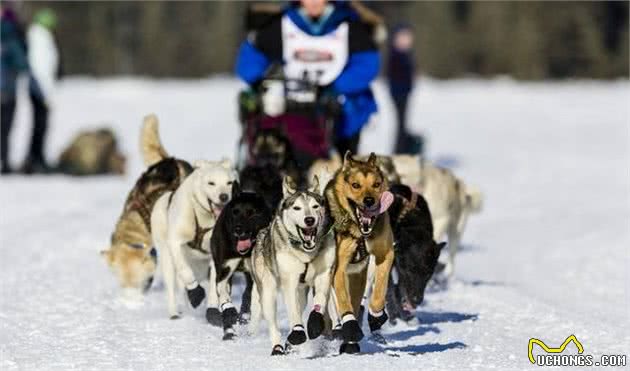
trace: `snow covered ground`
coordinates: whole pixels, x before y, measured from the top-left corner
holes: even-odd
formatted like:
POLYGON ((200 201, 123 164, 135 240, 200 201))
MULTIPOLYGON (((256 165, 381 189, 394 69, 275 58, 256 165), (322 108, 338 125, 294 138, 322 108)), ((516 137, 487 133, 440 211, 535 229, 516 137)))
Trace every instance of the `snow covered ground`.
MULTIPOLYGON (((427 294, 425 304, 418 309, 419 326, 387 328, 388 346, 362 343, 367 355, 332 357, 339 347, 320 340, 310 343, 296 355, 272 359, 265 328, 255 337, 242 336, 235 342, 221 342, 221 331, 207 325, 201 311, 188 310, 181 321, 168 320, 162 291, 152 291, 141 305, 131 306, 120 300, 116 282, 97 252, 105 246, 126 195, 142 168, 137 143, 141 117, 151 111, 160 117, 163 142, 171 153, 186 159, 232 156, 237 135, 235 96, 240 83, 225 76, 196 81, 126 79, 100 80, 73 78, 61 83, 50 131, 48 154, 54 159, 78 129, 108 123, 115 128, 131 163, 127 177, 68 178, 60 176, 0 177, 0 370, 77 370, 318 369, 438 369, 519 370, 539 367, 528 363, 527 341, 535 336, 554 348, 572 333, 583 343, 585 354, 629 354, 630 345, 630 181, 629 166, 630 85, 628 81, 606 82, 518 83, 508 80, 461 80, 444 82, 422 79, 412 103, 411 124, 429 136, 428 157, 455 170, 464 180, 481 188, 486 198, 483 213, 471 218, 457 262, 456 280, 447 290, 427 294)), ((381 84, 376 85, 382 111, 363 135, 362 151, 388 152, 393 138, 392 109, 381 84)), ((30 128, 28 109, 23 104, 18 111, 12 154, 17 166, 26 148, 26 133, 30 128)), ((566 352, 577 352, 571 344, 566 352)))

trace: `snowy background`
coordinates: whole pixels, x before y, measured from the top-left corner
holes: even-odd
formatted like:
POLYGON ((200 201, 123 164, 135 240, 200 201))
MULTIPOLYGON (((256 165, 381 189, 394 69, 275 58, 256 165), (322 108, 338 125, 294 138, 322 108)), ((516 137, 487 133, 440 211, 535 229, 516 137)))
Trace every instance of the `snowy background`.
MULTIPOLYGON (((527 341, 534 336, 555 347, 571 334, 575 334, 589 354, 628 354, 630 347, 630 184, 629 163, 630 85, 627 80, 607 82, 519 83, 505 79, 436 81, 422 78, 411 105, 411 125, 429 136, 428 158, 453 169, 464 180, 479 187, 485 194, 484 211, 470 219, 457 265, 456 280, 447 290, 428 294, 418 312, 419 325, 387 328, 388 346, 362 343, 366 355, 333 357, 339 346, 320 340, 308 343, 297 355, 271 359, 267 333, 264 327, 256 337, 241 336, 236 342, 221 342, 221 330, 207 326, 202 311, 186 310, 183 320, 168 320, 163 291, 153 290, 140 305, 131 306, 120 299, 116 281, 97 252, 104 248, 129 190, 143 169, 137 144, 141 118, 150 111, 159 114, 162 140, 170 153, 188 160, 199 158, 215 159, 234 154, 238 130, 235 99, 240 83, 225 76, 195 81, 125 79, 99 80, 75 77, 61 82, 54 110, 47 151, 50 159, 56 158, 78 129, 112 125, 130 162, 127 177, 72 178, 60 176, 0 177, 0 370, 64 370, 331 369, 480 369, 518 370, 536 368, 527 359, 527 341)), ((361 151, 389 152, 393 139, 393 111, 382 84, 375 84, 381 110, 363 136, 361 151)), ((18 166, 25 152, 30 124, 28 104, 19 105, 13 135, 12 161, 18 166)), ((566 352, 576 353, 572 344, 566 352)))

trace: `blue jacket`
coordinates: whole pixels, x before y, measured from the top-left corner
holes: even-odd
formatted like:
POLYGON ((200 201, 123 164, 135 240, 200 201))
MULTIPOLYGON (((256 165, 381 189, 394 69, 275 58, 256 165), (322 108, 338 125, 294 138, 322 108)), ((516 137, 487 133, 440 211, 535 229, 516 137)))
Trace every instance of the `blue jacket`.
MULTIPOLYGON (((349 56, 348 61, 343 71, 327 89, 334 94, 344 96, 342 111, 342 117, 336 128, 338 137, 346 138, 358 133, 367 122, 372 113, 377 112, 377 106, 369 84, 377 77, 380 67, 380 61, 378 51, 373 41, 371 32, 367 26, 359 21, 357 14, 346 3, 335 3, 333 12, 326 18, 321 20, 319 24, 314 24, 300 14, 298 5, 290 5, 283 12, 303 31, 312 35, 321 35, 334 31, 342 22, 349 22, 349 56)), ((271 64, 275 62, 282 62, 281 16, 255 32, 240 46, 236 66, 236 72, 239 77, 249 84, 254 84, 260 81, 271 64)))

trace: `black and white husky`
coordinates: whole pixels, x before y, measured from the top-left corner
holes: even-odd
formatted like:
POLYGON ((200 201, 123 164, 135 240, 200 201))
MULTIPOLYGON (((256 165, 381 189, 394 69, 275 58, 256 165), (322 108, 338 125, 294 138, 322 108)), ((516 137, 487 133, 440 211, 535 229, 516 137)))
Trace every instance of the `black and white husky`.
POLYGON ((302 318, 307 301, 308 288, 313 288, 313 305, 308 320, 308 338, 315 339, 324 331, 324 314, 327 307, 331 283, 331 274, 335 261, 335 246, 333 235, 329 233, 331 225, 325 199, 319 192, 318 179, 314 179, 312 188, 303 191, 295 189, 290 178, 286 177, 283 182, 283 199, 277 213, 268 228, 261 230, 257 239, 259 243, 255 246, 251 259, 252 271, 256 288, 252 294, 252 318, 250 330, 255 333, 258 327, 261 311, 268 322, 272 347, 272 355, 284 354, 287 349, 281 345, 281 336, 276 319, 276 299, 278 290, 282 291, 292 329, 287 339, 287 348, 304 343, 307 337, 302 318))

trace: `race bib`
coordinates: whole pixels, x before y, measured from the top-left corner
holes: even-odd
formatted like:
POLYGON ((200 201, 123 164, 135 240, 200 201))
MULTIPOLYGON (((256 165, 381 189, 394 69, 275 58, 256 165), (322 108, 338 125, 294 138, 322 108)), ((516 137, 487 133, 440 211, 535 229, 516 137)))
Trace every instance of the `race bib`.
POLYGON ((341 74, 348 60, 348 33, 349 27, 347 23, 343 23, 335 30, 327 34, 318 36, 309 35, 298 27, 285 15, 282 20, 282 31, 284 67, 285 76, 290 79, 307 79, 321 86, 330 84, 341 74))

